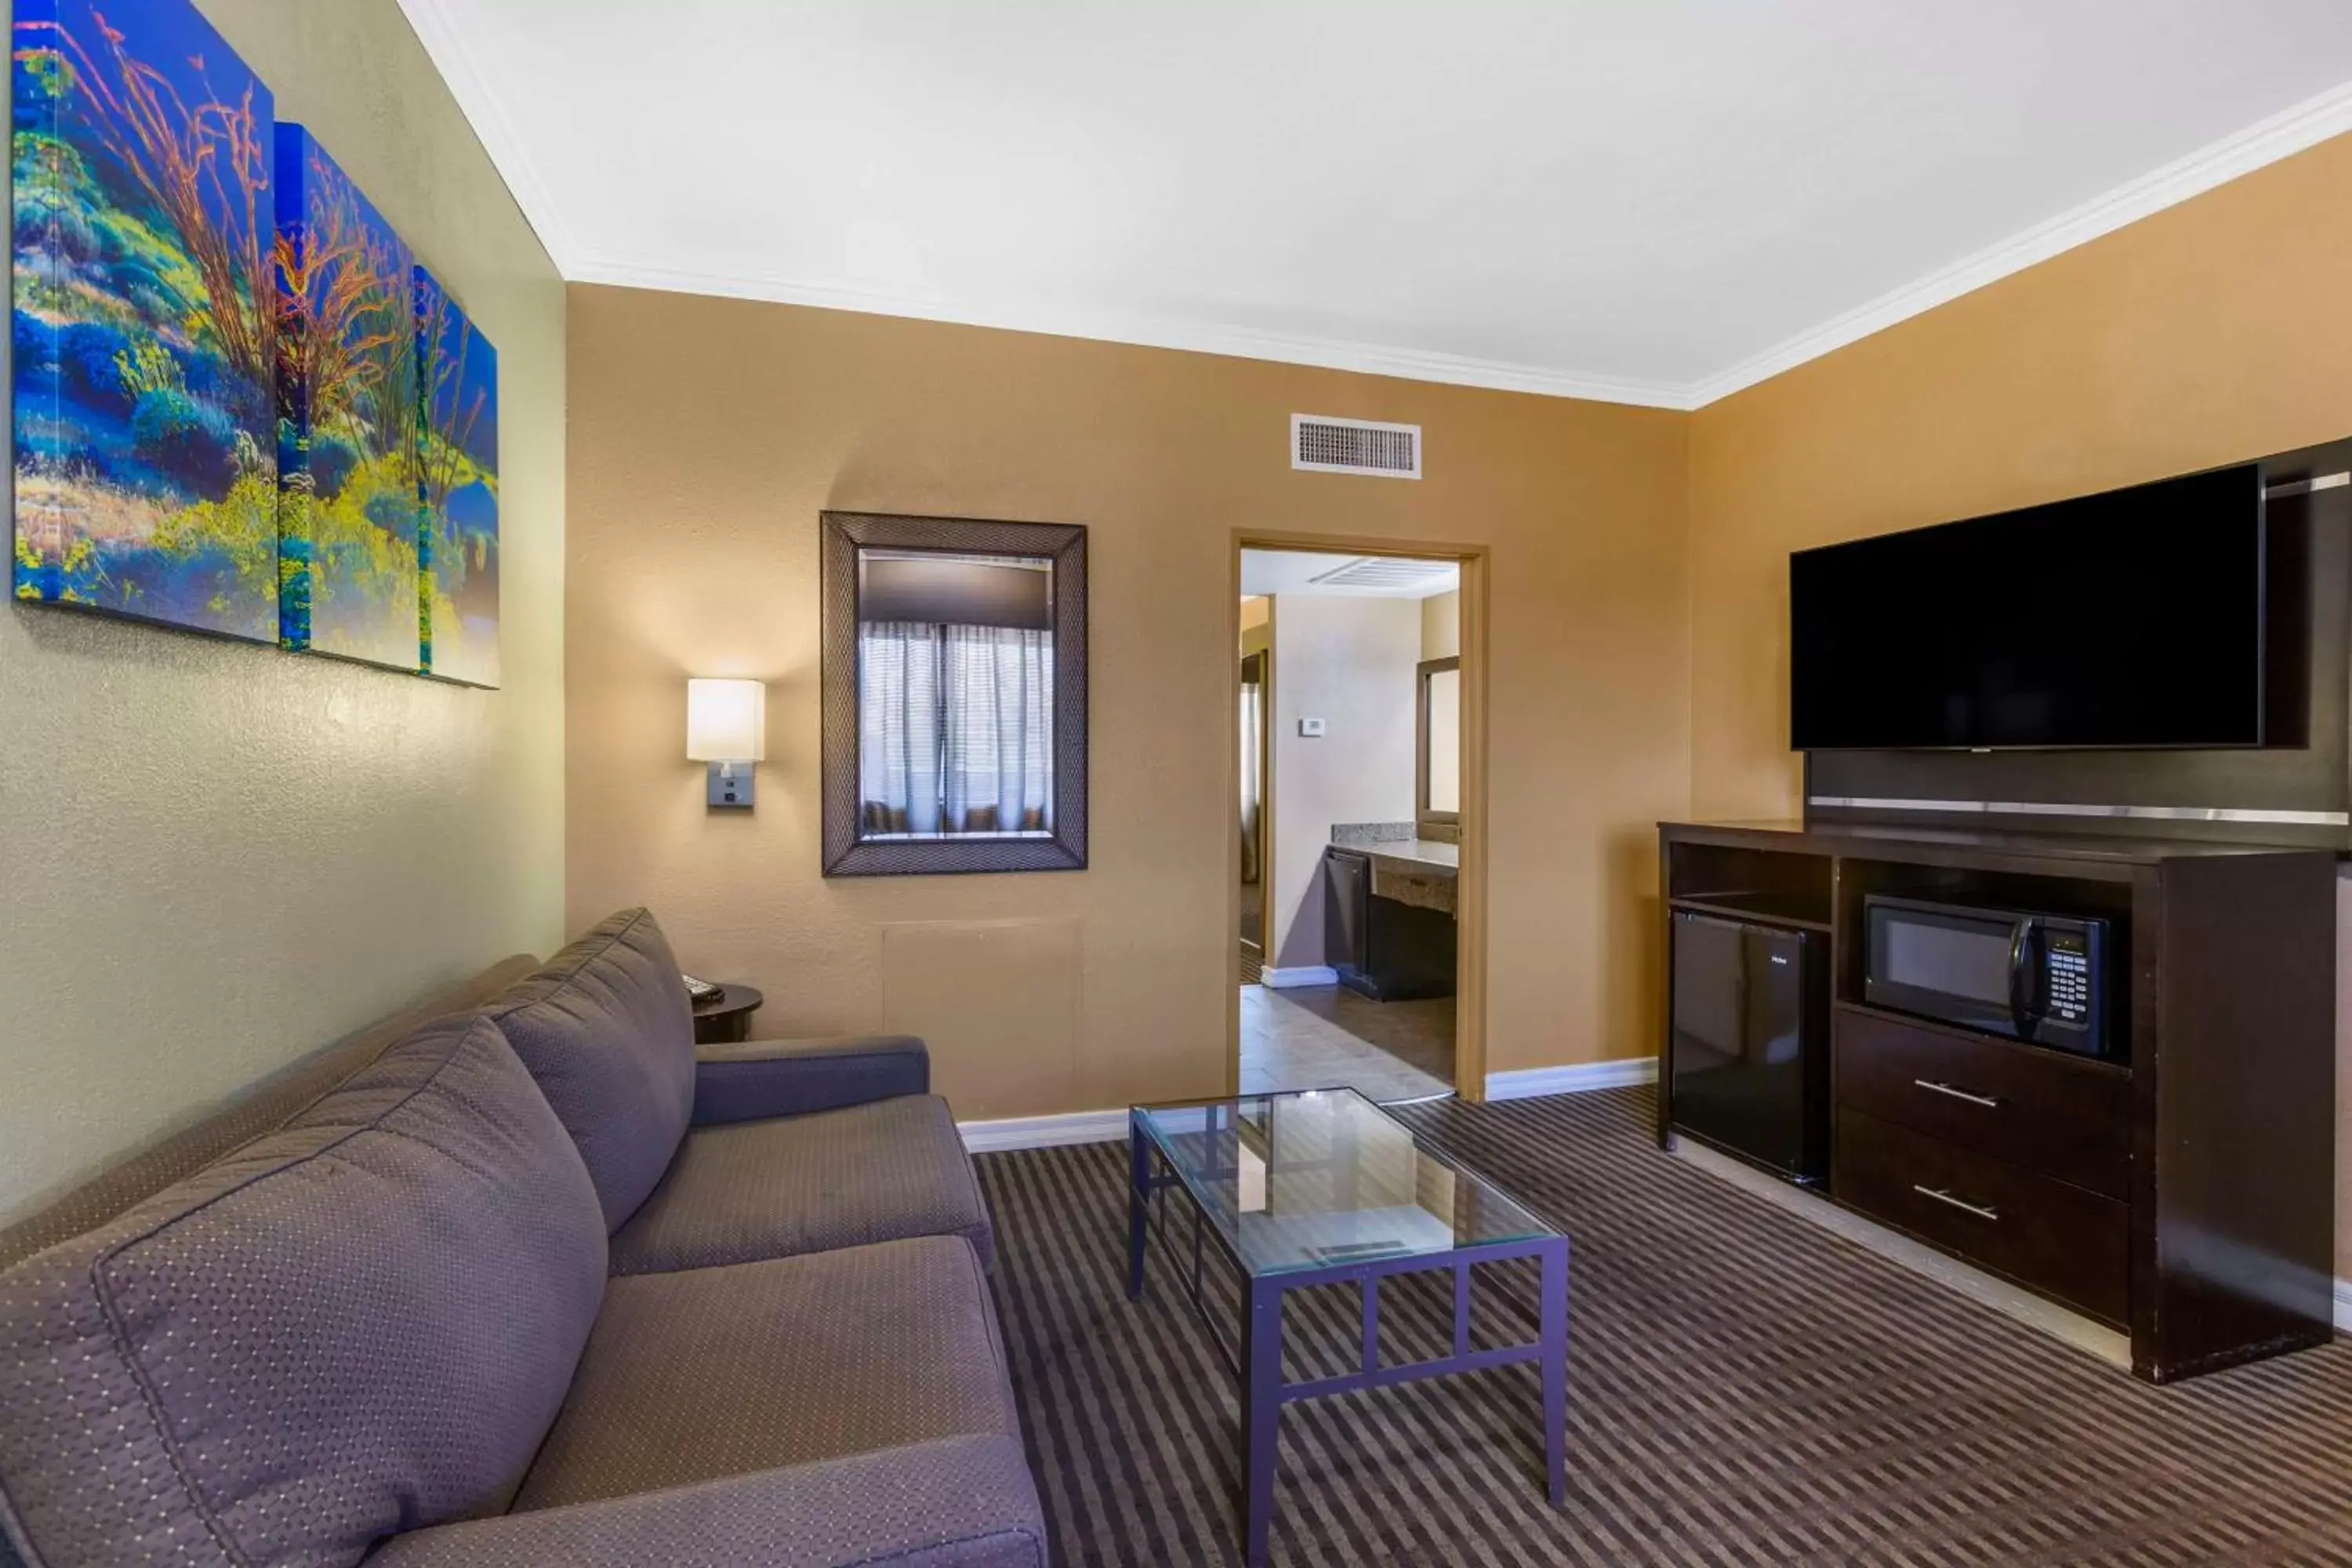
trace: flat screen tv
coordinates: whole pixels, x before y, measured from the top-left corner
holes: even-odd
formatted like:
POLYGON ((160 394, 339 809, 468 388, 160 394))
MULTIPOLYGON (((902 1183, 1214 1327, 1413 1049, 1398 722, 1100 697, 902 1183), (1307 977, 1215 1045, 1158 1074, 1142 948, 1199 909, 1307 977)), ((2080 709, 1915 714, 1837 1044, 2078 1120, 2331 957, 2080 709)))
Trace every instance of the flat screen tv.
POLYGON ((2254 747, 2263 742, 2264 618, 2263 499, 2259 468, 2247 465, 2034 508, 1796 552, 1790 557, 1792 745, 1797 749, 2254 747))

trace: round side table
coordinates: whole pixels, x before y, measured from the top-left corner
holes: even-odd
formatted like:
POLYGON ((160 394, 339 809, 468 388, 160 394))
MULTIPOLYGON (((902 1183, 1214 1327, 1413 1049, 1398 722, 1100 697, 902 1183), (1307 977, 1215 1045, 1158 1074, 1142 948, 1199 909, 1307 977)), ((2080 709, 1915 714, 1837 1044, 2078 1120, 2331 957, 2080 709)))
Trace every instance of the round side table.
POLYGON ((696 1044, 700 1045, 737 1043, 747 1040, 751 1016, 764 1003, 761 992, 748 985, 730 984, 723 986, 719 995, 693 1008, 696 1044))

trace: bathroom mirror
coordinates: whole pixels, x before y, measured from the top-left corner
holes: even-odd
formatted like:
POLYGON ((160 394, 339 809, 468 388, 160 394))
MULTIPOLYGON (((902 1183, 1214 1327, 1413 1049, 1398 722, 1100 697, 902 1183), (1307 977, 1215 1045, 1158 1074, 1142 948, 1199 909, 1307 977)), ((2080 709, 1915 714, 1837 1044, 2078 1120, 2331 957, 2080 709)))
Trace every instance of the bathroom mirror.
POLYGON ((1461 698, 1459 658, 1423 661, 1418 666, 1416 803, 1417 822, 1456 826, 1460 811, 1461 698))
POLYGON ((828 512, 822 515, 824 874, 896 875, 1083 868, 1087 862, 1086 529, 1072 525, 828 512))

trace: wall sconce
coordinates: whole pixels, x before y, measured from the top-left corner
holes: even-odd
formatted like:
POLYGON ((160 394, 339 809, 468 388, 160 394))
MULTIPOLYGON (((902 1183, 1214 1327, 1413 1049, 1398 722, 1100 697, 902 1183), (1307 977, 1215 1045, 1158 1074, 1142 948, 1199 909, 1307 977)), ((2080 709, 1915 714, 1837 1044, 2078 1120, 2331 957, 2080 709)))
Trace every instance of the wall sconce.
POLYGON ((711 807, 751 807, 753 804, 753 764, 764 759, 765 683, 757 680, 695 679, 688 680, 687 758, 709 763, 707 803, 711 807))

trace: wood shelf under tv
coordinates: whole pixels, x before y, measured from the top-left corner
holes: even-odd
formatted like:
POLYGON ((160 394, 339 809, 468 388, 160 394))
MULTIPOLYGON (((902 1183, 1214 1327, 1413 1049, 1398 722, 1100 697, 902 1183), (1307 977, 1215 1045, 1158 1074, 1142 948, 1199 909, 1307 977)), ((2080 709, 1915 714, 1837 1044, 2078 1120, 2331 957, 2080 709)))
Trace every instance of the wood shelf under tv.
POLYGON ((1678 897, 1670 900, 1672 908, 1727 918, 1827 932, 1832 928, 1827 910, 1801 896, 1753 890, 1731 890, 1678 897))
MULTIPOLYGON (((1660 824, 1662 888, 1668 909, 1825 932, 1832 959, 1822 970, 1829 1031, 1830 1201, 2125 1333, 2136 1375, 2164 1383, 2329 1341, 2333 1320, 2335 851, 2319 847, 1839 824, 1660 824), (1863 900, 1877 891, 1986 907, 2096 914, 2111 922, 2115 1059, 2095 1059, 1874 1005, 1863 998, 1863 900), (1996 1223, 1933 1194, 1966 1196, 1996 1223)), ((1674 1139, 1670 1016, 1661 1044, 1658 1135, 1674 1139)))

